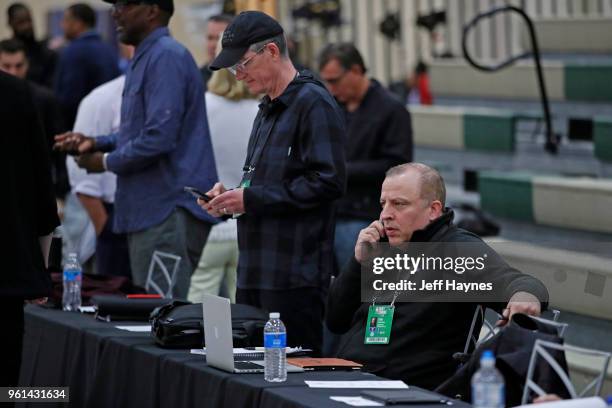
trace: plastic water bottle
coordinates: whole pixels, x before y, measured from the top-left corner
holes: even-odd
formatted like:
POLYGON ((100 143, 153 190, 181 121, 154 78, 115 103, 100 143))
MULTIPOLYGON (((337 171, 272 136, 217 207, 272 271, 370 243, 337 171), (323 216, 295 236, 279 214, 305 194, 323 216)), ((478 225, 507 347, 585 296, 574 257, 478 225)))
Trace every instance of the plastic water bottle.
POLYGON ((503 377, 495 367, 495 359, 494 354, 489 350, 485 350, 481 356, 480 361, 480 368, 473 376, 471 381, 472 393, 472 403, 475 408, 503 408, 505 405, 505 387, 503 377))
POLYGON ((77 253, 69 253, 63 269, 63 290, 62 305, 64 311, 78 311, 78 309, 81 305, 81 293, 82 273, 82 269, 79 263, 77 253))
POLYGON ((264 342, 265 352, 264 350, 265 360, 264 377, 266 381, 273 382, 285 382, 287 377, 286 356, 286 329, 283 323, 280 319, 280 313, 270 313, 269 319, 264 328, 264 342))

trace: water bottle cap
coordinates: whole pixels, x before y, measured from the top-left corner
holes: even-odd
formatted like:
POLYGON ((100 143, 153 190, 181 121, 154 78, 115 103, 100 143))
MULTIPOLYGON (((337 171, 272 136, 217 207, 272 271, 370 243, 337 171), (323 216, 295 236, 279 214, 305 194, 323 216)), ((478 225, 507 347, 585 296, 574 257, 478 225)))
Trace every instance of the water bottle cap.
POLYGON ((269 318, 272 319, 276 319, 280 318, 280 313, 278 312, 272 312, 269 314, 269 318))
POLYGON ((490 350, 485 350, 482 354, 480 359, 483 360, 495 360, 495 357, 492 351, 490 350))

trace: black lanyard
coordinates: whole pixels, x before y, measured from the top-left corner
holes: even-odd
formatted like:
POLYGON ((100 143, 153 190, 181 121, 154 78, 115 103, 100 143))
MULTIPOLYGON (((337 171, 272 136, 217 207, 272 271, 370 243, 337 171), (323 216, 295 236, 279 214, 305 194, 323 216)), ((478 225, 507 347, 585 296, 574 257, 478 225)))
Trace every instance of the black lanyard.
MULTIPOLYGON (((262 140, 261 144, 259 143, 260 135, 259 131, 263 120, 260 120, 257 126, 256 134, 253 143, 253 148, 250 154, 247 154, 247 158, 243 171, 245 174, 242 179, 249 178, 246 175, 251 173, 255 170, 256 166, 260 159, 266 144, 275 126, 277 120, 280 114, 276 114, 268 131, 262 140)), ((262 116, 265 118, 279 108, 278 104, 281 103, 277 100, 272 101, 270 99, 261 109, 261 114, 260 119, 262 116)), ((300 76, 299 70, 296 73, 293 79, 294 80, 300 76)))
POLYGON ((253 147, 250 154, 247 157, 246 163, 243 168, 243 172, 247 173, 251 173, 255 170, 256 166, 260 159, 263 153, 263 151, 272 132, 278 119, 278 115, 275 115, 273 119, 270 127, 263 137, 260 144, 260 131, 263 119, 259 121, 255 134, 255 138, 253 142, 253 147))

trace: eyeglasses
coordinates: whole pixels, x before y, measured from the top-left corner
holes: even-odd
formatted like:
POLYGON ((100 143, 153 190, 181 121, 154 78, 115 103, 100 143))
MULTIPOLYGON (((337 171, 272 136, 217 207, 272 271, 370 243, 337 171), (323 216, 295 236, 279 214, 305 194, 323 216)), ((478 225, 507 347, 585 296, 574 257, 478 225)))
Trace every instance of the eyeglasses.
POLYGON ((259 54, 263 52, 268 44, 264 44, 262 47, 255 51, 255 54, 249 57, 243 61, 235 64, 230 67, 226 68, 234 75, 236 75, 238 71, 239 72, 244 73, 247 69, 247 65, 259 54))
POLYGON ((334 78, 330 78, 324 79, 322 80, 330 85, 335 85, 341 81, 348 72, 346 69, 343 73, 338 76, 334 78))
POLYGON ((119 13, 123 12, 124 8, 130 5, 135 5, 144 4, 145 2, 141 0, 118 0, 112 5, 111 10, 112 13, 119 13))

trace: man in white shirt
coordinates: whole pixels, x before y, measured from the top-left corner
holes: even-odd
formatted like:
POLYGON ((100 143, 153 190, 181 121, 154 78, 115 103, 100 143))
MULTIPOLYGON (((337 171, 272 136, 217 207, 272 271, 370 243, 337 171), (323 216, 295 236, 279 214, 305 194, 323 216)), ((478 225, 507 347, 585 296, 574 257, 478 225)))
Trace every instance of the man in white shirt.
MULTIPOLYGON (((72 189, 87 212, 94 226, 96 237, 96 271, 101 274, 131 277, 126 235, 112 232, 113 207, 116 185, 116 175, 110 172, 98 173, 88 173, 83 169, 79 168, 71 155, 67 157, 67 166, 70 184, 72 189)), ((79 107, 73 131, 93 136, 109 134, 119 130, 122 94, 125 82, 125 76, 121 76, 96 88, 82 100, 79 107)))

